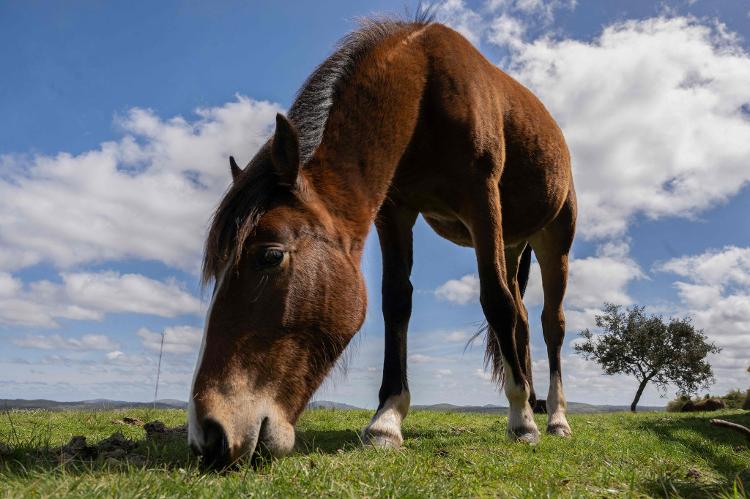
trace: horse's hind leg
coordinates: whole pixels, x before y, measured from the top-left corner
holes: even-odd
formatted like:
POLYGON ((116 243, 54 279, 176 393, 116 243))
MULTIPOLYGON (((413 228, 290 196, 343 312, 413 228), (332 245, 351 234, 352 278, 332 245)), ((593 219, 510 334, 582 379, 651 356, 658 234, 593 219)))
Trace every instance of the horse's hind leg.
POLYGON ((410 276, 412 264, 412 229, 418 213, 411 210, 400 209, 387 200, 379 212, 376 223, 382 254, 383 275, 382 284, 382 307, 385 325, 385 348, 382 383, 379 394, 379 406, 372 420, 362 433, 363 442, 380 447, 400 447, 403 442, 401 431, 401 422, 406 416, 409 408, 410 400, 406 371, 406 345, 407 331, 412 305, 412 286, 410 282, 410 276))
POLYGON ((523 371, 516 347, 515 332, 517 313, 515 298, 508 285, 503 239, 499 188, 497 180, 490 180, 482 191, 471 197, 474 200, 469 219, 465 222, 470 227, 477 257, 480 286, 480 302, 489 325, 487 343, 487 355, 492 364, 493 373, 496 378, 504 371, 505 381, 505 392, 510 404, 508 427, 508 436, 516 440, 532 443, 538 441, 539 435, 529 403, 530 388, 523 371))
POLYGON ((566 289, 568 269, 568 256, 572 243, 575 227, 575 195, 571 192, 567 201, 555 220, 541 231, 533 236, 530 240, 541 269, 544 297, 544 305, 542 315, 542 323, 544 336, 547 347, 550 371, 550 385, 547 401, 548 421, 547 432, 558 436, 568 436, 572 433, 565 416, 566 403, 563 391, 560 354, 565 332, 565 318, 563 308, 563 300, 566 289))

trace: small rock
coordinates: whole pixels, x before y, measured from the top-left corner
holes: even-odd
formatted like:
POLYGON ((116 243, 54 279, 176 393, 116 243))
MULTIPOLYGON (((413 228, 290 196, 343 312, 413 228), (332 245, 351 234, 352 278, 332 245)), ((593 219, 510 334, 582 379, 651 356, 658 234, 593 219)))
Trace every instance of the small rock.
POLYGON ((700 479, 702 475, 701 476, 701 472, 697 469, 695 468, 691 468, 687 471, 686 476, 687 478, 696 479, 700 479))

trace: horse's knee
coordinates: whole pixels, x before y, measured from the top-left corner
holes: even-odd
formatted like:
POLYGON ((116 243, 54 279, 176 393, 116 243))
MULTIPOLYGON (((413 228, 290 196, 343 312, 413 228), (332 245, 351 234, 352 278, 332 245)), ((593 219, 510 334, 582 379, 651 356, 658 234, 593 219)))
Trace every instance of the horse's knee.
POLYGON ((544 307, 541 318, 545 340, 549 344, 562 344, 565 332, 565 318, 564 313, 561 307, 557 308, 548 308, 544 307))

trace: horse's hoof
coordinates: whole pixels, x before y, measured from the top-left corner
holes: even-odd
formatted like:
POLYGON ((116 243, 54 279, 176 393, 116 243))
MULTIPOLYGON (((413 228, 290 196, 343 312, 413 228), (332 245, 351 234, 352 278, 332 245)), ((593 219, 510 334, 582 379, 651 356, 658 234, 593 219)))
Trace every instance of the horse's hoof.
POLYGON ((570 437, 572 434, 571 430, 569 426, 565 424, 559 424, 547 425, 547 434, 562 437, 570 437))
POLYGON ((534 428, 521 428, 514 430, 509 430, 508 436, 512 441, 529 444, 533 445, 538 443, 540 439, 540 434, 537 428, 533 427, 534 428))
POLYGON ((401 435, 397 435, 390 432, 386 432, 370 429, 365 429, 362 433, 362 441, 363 445, 369 445, 377 448, 388 449, 401 449, 403 442, 403 438, 401 435))

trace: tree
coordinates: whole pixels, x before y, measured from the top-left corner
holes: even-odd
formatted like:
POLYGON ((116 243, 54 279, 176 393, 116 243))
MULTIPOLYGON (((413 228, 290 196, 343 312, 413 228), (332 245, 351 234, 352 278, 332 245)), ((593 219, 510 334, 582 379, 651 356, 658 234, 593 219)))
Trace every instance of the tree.
POLYGON ((596 327, 603 329, 601 334, 592 333, 589 329, 579 332, 584 341, 575 345, 575 351, 588 360, 596 360, 607 375, 622 374, 634 376, 640 383, 631 407, 633 413, 647 384, 652 382, 664 390, 669 383, 677 385, 680 393, 689 395, 713 383, 713 373, 710 365, 704 360, 709 353, 718 353, 721 349, 708 342, 702 330, 696 330, 690 318, 670 318, 667 323, 658 315, 645 315, 645 307, 634 306, 622 311, 620 306, 604 303, 604 314, 595 316, 596 327))

